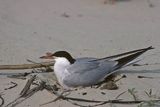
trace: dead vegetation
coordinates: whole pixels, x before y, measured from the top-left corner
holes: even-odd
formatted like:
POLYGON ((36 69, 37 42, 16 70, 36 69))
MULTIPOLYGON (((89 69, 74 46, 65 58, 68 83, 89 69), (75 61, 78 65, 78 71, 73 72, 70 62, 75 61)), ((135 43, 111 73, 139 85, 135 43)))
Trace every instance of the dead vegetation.
MULTIPOLYGON (((22 79, 26 79, 26 75, 30 77, 27 82, 26 84, 20 93, 18 98, 17 98, 13 101, 8 103, 3 99, 2 94, 0 94, 0 98, 1 102, 0 107, 4 106, 5 107, 14 107, 29 98, 33 96, 37 92, 42 90, 46 90, 50 93, 56 96, 56 97, 54 100, 46 102, 46 103, 39 105, 42 106, 47 105, 47 104, 55 102, 61 99, 62 101, 64 100, 74 105, 82 107, 86 107, 90 106, 93 107, 108 104, 108 103, 115 104, 139 104, 138 107, 144 107, 142 106, 148 104, 152 105, 158 103, 156 102, 160 102, 160 100, 159 98, 155 98, 150 100, 144 100, 138 99, 137 92, 137 91, 135 88, 129 89, 123 92, 119 92, 121 93, 114 98, 116 99, 110 100, 95 100, 70 97, 69 95, 73 92, 71 91, 64 91, 63 89, 58 83, 52 70, 49 66, 54 64, 52 63, 54 62, 36 63, 31 61, 33 64, 13 66, 11 67, 7 66, 7 67, 1 66, 0 68, 5 69, 12 69, 10 68, 16 69, 14 68, 19 69, 15 67, 20 67, 20 69, 25 68, 32 68, 34 66, 33 65, 38 69, 33 68, 31 72, 19 73, 8 77, 22 79), (121 96, 126 93, 130 94, 133 98, 133 100, 130 100, 120 99, 120 95, 121 96), (82 102, 85 102, 86 105, 82 105, 81 101, 82 102), (41 68, 37 68, 38 67, 42 67, 41 68), (50 74, 52 71, 52 75, 50 74), (88 105, 86 104, 89 103, 88 105)), ((96 86, 91 86, 91 88, 107 89, 112 90, 118 89, 116 82, 120 80, 121 79, 126 78, 128 78, 124 75, 118 79, 117 80, 115 75, 112 75, 104 80, 104 81, 100 83, 95 85, 96 86)), ((11 82, 12 85, 4 90, 8 90, 17 87, 15 86, 19 85, 14 82, 11 82)), ((144 91, 148 96, 149 97, 153 96, 152 94, 152 90, 151 88, 149 92, 144 91)), ((148 64, 140 65, 138 64, 133 66, 145 66, 150 64, 148 64)), ((83 95, 87 95, 87 92, 83 93, 81 94, 83 95)), ((103 95, 107 94, 103 92, 102 95, 103 95)), ((78 90, 79 89, 75 89, 74 91, 78 90)))

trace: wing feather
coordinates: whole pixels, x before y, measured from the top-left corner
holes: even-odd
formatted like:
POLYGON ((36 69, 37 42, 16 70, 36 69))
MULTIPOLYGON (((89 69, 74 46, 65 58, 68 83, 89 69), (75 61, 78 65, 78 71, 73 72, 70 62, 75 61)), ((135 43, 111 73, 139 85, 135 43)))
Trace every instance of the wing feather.
POLYGON ((80 62, 76 62, 70 66, 67 70, 69 71, 67 72, 74 73, 83 73, 87 71, 90 71, 97 68, 99 66, 99 62, 88 62, 78 61, 80 62))

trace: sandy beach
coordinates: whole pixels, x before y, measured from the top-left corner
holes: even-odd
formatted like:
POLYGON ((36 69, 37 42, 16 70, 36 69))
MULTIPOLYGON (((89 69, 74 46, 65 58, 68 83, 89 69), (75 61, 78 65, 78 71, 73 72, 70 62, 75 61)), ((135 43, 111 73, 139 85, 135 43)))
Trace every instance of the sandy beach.
MULTIPOLYGON (((71 53, 75 57, 85 57, 87 56, 100 58, 132 50, 144 48, 150 46, 156 47, 155 49, 148 52, 141 56, 141 58, 145 58, 139 64, 154 64, 152 65, 126 67, 118 72, 122 75, 126 75, 127 77, 122 79, 115 84, 119 85, 117 90, 104 90, 88 88, 73 92, 70 96, 74 97, 98 100, 113 100, 122 92, 127 91, 119 98, 125 100, 133 100, 133 96, 128 93, 128 89, 135 89, 138 100, 147 100, 152 99, 147 96, 145 92, 152 90, 152 94, 156 99, 160 99, 160 65, 155 63, 160 63, 160 14, 158 14, 160 9, 160 0, 118 0, 113 4, 104 4, 104 0, 0 0, 0 65, 21 64, 29 63, 27 59, 37 62, 42 62, 39 58, 47 52, 54 52, 60 50, 65 50, 71 53), (137 78, 140 75, 154 78, 137 78), (81 94, 87 91, 87 95, 83 95, 81 94)), ((27 81, 28 80, 15 79, 9 78, 4 75, 0 75, 0 94, 4 99, 4 107, 10 102, 17 98, 27 81), (8 89, 7 88, 13 85, 12 82, 17 84, 16 88, 8 89)), ((57 97, 45 90, 38 92, 15 107, 38 107, 42 104, 52 100, 57 97)), ((76 106, 64 100, 57 100, 59 101, 42 106, 43 107, 74 107, 76 106)), ((141 104, 124 105, 122 104, 105 104, 98 107, 136 107, 141 104)), ((29 72, 32 70, 0 70, 0 73, 29 72)))

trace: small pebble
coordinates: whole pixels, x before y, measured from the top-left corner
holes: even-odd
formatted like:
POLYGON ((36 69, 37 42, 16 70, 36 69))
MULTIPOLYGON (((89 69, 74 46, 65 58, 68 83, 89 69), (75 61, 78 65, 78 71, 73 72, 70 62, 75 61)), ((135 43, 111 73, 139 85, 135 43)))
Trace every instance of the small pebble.
POLYGON ((68 18, 70 17, 67 13, 63 13, 62 16, 68 18))
POLYGON ((103 95, 107 94, 105 92, 101 92, 102 96, 103 95))
POLYGON ((87 95, 87 92, 83 92, 82 95, 87 95))
POLYGON ((127 78, 127 76, 126 75, 122 75, 122 78, 127 78))

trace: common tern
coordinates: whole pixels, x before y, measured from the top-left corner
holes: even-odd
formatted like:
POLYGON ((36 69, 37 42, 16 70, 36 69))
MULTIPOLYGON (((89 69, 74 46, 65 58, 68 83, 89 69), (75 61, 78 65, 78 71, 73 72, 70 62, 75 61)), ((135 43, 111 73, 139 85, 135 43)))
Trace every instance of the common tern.
POLYGON ((52 54, 53 53, 48 53, 44 56, 43 56, 39 58, 46 59, 54 59, 55 61, 55 63, 53 67, 54 71, 55 74, 59 83, 62 87, 66 89, 79 87, 80 86, 84 87, 91 86, 97 84, 102 81, 108 76, 114 73, 118 70, 122 68, 133 64, 141 60, 136 60, 135 62, 135 59, 145 52, 154 48, 151 46, 146 48, 145 48, 127 52, 111 56, 102 58, 96 58, 88 57, 76 58, 76 59, 71 56, 68 52, 64 51, 58 51, 52 54))

